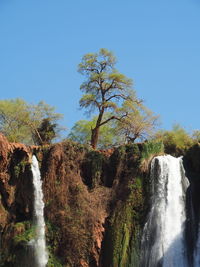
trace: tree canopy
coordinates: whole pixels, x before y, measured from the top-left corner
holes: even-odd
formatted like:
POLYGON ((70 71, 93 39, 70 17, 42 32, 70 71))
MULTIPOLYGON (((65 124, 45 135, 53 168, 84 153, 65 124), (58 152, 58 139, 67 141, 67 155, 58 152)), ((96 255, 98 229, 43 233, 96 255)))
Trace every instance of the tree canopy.
POLYGON ((157 127, 159 122, 158 123, 159 116, 155 115, 154 113, 141 103, 136 103, 132 101, 128 100, 124 102, 120 112, 122 112, 122 114, 126 113, 127 115, 117 122, 117 130, 120 135, 124 135, 125 140, 128 142, 133 142, 136 140, 142 140, 153 137, 155 135, 156 127, 157 127))
POLYGON ((91 132, 91 144, 93 148, 96 148, 98 142, 99 136, 99 132, 100 128, 107 123, 112 120, 120 120, 126 116, 127 112, 122 113, 118 114, 119 109, 124 101, 128 100, 137 103, 141 102, 136 96, 135 92, 132 88, 132 80, 128 78, 123 74, 118 72, 115 67, 116 59, 112 52, 105 49, 100 49, 99 53, 90 53, 83 56, 82 60, 78 68, 79 72, 85 76, 86 80, 82 84, 80 88, 83 93, 84 93, 79 103, 81 108, 86 108, 88 113, 90 114, 95 111, 99 112, 98 113, 96 122, 91 132), (105 113, 109 112, 110 116, 105 118, 105 113))
POLYGON ((0 131, 7 137, 9 141, 14 142, 21 142, 27 144, 40 144, 50 143, 54 138, 58 137, 60 129, 56 122, 63 116, 60 114, 55 112, 55 108, 49 105, 42 101, 36 105, 32 104, 29 104, 22 99, 16 98, 18 99, 4 100, 0 100, 0 131))

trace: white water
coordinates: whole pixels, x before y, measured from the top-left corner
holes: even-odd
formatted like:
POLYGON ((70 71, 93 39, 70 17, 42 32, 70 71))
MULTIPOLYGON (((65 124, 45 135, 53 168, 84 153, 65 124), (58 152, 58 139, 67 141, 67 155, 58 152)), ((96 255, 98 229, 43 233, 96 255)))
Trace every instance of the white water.
POLYGON ((185 212, 185 192, 190 183, 185 176, 181 158, 175 158, 168 155, 166 156, 160 156, 153 159, 151 166, 151 178, 152 189, 151 210, 146 224, 144 228, 142 247, 141 266, 148 267, 189 267, 186 252, 186 244, 184 235, 186 215, 185 212))
POLYGON ((36 224, 35 238, 31 241, 34 247, 37 265, 37 267, 45 267, 48 261, 48 254, 46 248, 45 235, 45 231, 44 210, 44 204, 43 199, 42 184, 40 172, 38 164, 38 162, 35 156, 33 156, 32 159, 31 169, 33 174, 34 195, 34 208, 36 224))

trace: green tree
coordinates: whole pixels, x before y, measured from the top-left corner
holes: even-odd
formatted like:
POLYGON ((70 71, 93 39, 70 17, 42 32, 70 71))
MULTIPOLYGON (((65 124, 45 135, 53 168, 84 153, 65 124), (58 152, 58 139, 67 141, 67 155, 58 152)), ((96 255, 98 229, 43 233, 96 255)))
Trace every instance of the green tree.
POLYGON ((38 145, 50 144, 55 137, 56 139, 57 135, 56 130, 58 125, 56 123, 52 123, 49 118, 44 118, 41 123, 41 125, 37 128, 37 132, 38 134, 33 137, 35 141, 35 143, 40 144, 38 145))
POLYGON ((118 110, 123 101, 128 99, 133 102, 137 103, 140 102, 136 97, 135 92, 132 88, 132 80, 128 78, 124 75, 120 73, 115 69, 116 59, 113 54, 113 53, 105 49, 100 49, 99 53, 92 53, 84 55, 81 62, 78 67, 78 71, 86 77, 86 81, 81 84, 80 90, 84 93, 79 103, 80 103, 81 108, 86 108, 89 113, 94 112, 96 109, 98 112, 97 119, 95 124, 91 131, 91 144, 93 148, 96 148, 98 143, 100 127, 106 124, 112 120, 120 120, 128 114, 125 113, 118 116, 118 110), (108 111, 111 115, 106 119, 104 115, 108 111))
POLYGON ((158 126, 159 122, 158 123, 159 116, 155 115, 154 113, 141 103, 136 103, 132 101, 126 100, 128 101, 125 101, 122 108, 121 109, 122 114, 126 113, 127 115, 122 120, 118 121, 118 133, 125 136, 126 141, 129 142, 133 142, 137 139, 143 140, 146 139, 153 137, 155 134, 156 127, 158 126))
POLYGON ((53 138, 57 137, 60 130, 58 126, 55 122, 63 116, 59 113, 55 113, 55 108, 49 105, 42 101, 37 104, 38 105, 29 104, 23 100, 16 98, 18 99, 4 100, 0 100, 0 131, 7 137, 10 142, 21 142, 27 144, 41 144, 45 141, 43 139, 45 134, 41 135, 43 126, 43 133, 44 131, 44 125, 45 119, 48 119, 49 124, 53 127, 54 133, 48 140, 49 143, 53 138))
POLYGON ((0 100, 0 131, 7 137, 9 141, 14 142, 20 141, 24 140, 25 142, 29 143, 31 139, 30 129, 25 125, 24 121, 29 121, 30 115, 27 109, 27 106, 25 101, 21 99, 14 99, 10 100, 0 100))
POLYGON ((59 137, 59 132, 65 128, 59 126, 58 121, 60 119, 64 116, 63 115, 55 112, 55 107, 51 106, 43 101, 40 101, 37 105, 33 105, 27 104, 28 111, 30 115, 30 120, 26 122, 28 127, 30 128, 32 134, 32 138, 34 143, 40 145, 46 143, 51 143, 52 140, 59 137), (46 128, 46 134, 45 131, 45 126, 46 128))
MULTIPOLYGON (((114 145, 118 145, 124 143, 125 141, 124 137, 122 135, 116 134, 116 130, 117 132, 115 121, 111 120, 106 124, 104 124, 101 128, 100 126, 99 137, 99 141, 97 147, 101 149, 109 148, 110 147, 114 145)), ((90 120, 81 120, 75 123, 75 124, 72 128, 70 133, 68 136, 68 138, 74 141, 78 142, 82 144, 89 144, 91 140, 91 131, 95 126, 97 119, 97 115, 90 120)), ((105 118, 110 116, 105 114, 105 118)))

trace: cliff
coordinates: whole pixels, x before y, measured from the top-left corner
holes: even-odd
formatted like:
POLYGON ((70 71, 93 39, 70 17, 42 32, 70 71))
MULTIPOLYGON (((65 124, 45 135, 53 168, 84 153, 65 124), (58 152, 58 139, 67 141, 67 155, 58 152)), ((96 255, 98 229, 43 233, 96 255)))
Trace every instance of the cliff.
MULTIPOLYGON (((149 207, 149 193, 148 168, 144 168, 144 151, 147 155, 146 160, 152 157, 153 153, 147 144, 126 145, 109 151, 96 151, 86 146, 70 142, 65 142, 43 147, 28 147, 21 144, 13 144, 8 142, 4 136, 0 135, 0 230, 1 234, 0 259, 0 266, 24 266, 34 266, 34 258, 29 249, 28 242, 34 237, 33 187, 32 183, 31 160, 32 154, 35 154, 39 162, 43 184, 43 188, 45 207, 46 237, 49 255, 48 266, 61 267, 119 267, 138 266, 139 250, 142 230, 149 207)), ((185 158, 185 166, 193 168, 194 159, 189 151, 185 158)), ((194 150, 200 151, 199 147, 194 150)))
POLYGON ((139 238, 147 207, 144 186, 145 178, 140 172, 138 167, 140 163, 141 146, 135 145, 125 146, 111 151, 95 151, 85 146, 69 142, 66 142, 44 147, 27 147, 21 144, 10 144, 1 134, 0 139, 0 220, 1 242, 1 266, 23 266, 30 258, 27 243, 34 236, 33 213, 33 196, 32 173, 30 167, 31 155, 35 154, 39 160, 43 185, 45 207, 46 237, 50 256, 48 266, 92 266, 128 266, 138 258, 139 238))

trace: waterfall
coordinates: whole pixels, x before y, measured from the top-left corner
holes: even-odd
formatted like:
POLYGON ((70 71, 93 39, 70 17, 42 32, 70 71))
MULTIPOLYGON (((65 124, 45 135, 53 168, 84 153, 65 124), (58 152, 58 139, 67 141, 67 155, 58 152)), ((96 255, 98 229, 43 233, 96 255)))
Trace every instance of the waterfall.
POLYGON ((160 156, 153 159, 151 166, 151 172, 150 176, 151 184, 151 208, 147 222, 144 228, 141 249, 141 259, 140 266, 149 267, 189 267, 187 259, 187 252, 185 236, 185 223, 186 219, 185 204, 185 196, 186 190, 189 185, 187 178, 185 176, 181 158, 175 158, 169 155, 165 156, 160 156))
POLYGON ((45 231, 44 210, 44 204, 43 199, 42 184, 40 172, 37 159, 34 155, 32 159, 31 169, 33 174, 34 196, 34 206, 35 218, 36 222, 35 237, 33 241, 32 239, 32 244, 34 248, 37 265, 37 267, 45 267, 48 261, 48 254, 46 248, 45 235, 45 231))

